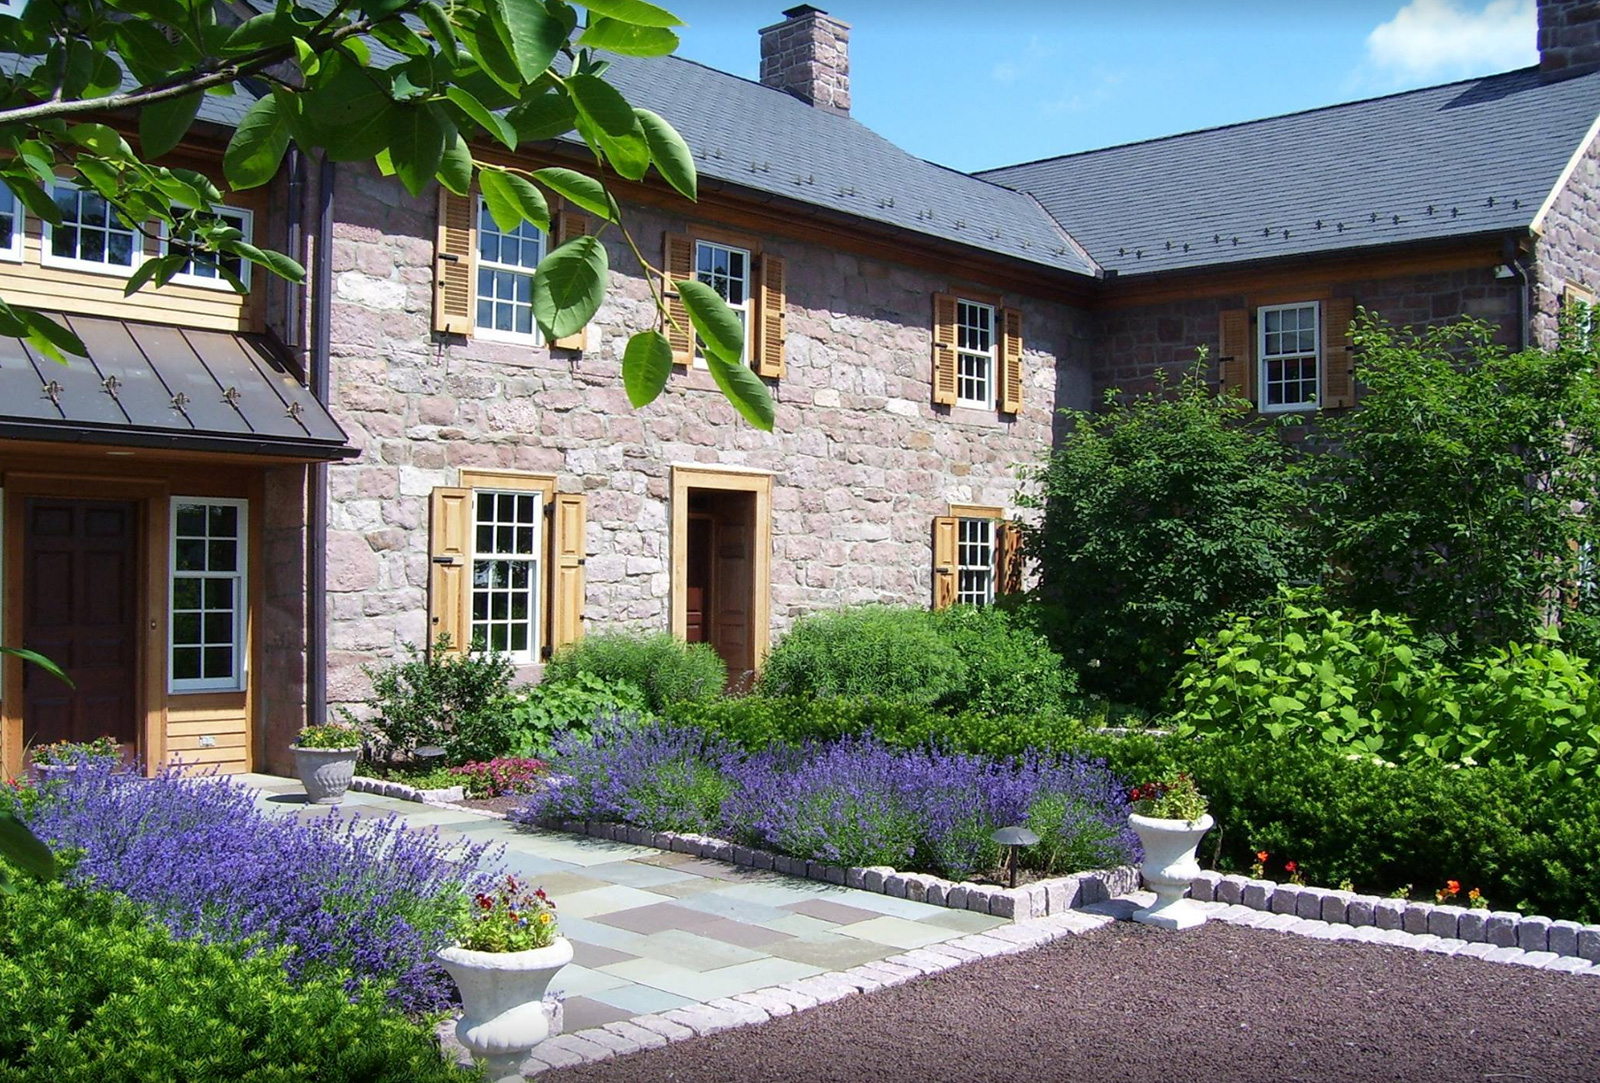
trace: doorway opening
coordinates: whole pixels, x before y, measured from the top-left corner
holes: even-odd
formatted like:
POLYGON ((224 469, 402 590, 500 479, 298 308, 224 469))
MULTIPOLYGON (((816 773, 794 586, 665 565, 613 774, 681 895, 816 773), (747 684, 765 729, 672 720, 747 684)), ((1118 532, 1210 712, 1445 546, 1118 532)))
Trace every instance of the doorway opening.
POLYGON ((673 633, 690 642, 710 643, 727 665, 731 689, 747 690, 766 652, 770 617, 770 476, 675 467, 673 499, 673 633))

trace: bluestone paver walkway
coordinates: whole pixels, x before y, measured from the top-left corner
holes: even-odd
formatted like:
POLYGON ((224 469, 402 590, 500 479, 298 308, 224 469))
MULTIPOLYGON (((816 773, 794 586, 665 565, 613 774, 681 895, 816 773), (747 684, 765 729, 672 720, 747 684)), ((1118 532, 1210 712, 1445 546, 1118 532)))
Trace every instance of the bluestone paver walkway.
MULTIPOLYGON (((476 811, 425 805, 352 791, 338 808, 364 815, 399 815, 410 825, 435 828, 443 838, 504 846, 503 867, 543 887, 555 900, 562 933, 574 944, 575 960, 559 974, 552 988, 565 994, 565 1030, 572 1032, 692 1003, 710 1001, 879 960, 899 953, 1010 923, 1000 919, 639 846, 521 827, 476 811)), ((303 790, 296 780, 257 774, 235 777, 256 790, 261 807, 282 815, 325 816, 327 808, 303 804, 303 790)))

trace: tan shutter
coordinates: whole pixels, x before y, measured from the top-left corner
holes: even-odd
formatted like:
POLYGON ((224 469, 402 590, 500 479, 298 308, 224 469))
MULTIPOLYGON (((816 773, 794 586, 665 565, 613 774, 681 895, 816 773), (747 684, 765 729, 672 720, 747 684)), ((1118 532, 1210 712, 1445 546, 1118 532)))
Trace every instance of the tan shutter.
POLYGON ((549 646, 554 650, 581 638, 585 594, 586 529, 585 524, 586 498, 583 494, 557 493, 553 499, 554 513, 552 517, 549 646))
POLYGON ((475 213, 476 198, 459 196, 440 186, 437 225, 434 294, 434 330, 441 333, 471 335, 474 325, 474 266, 477 247, 475 213))
POLYGON ((1239 397, 1253 401, 1252 394, 1250 332, 1248 311, 1244 309, 1223 310, 1220 316, 1220 342, 1218 354, 1218 371, 1221 388, 1239 397))
POLYGON ((771 378, 782 378, 784 374, 786 321, 785 264, 783 258, 771 255, 762 255, 760 262, 759 300, 753 356, 757 373, 761 376, 771 378))
POLYGON ((663 331, 672 347, 674 364, 688 366, 693 356, 693 331, 686 311, 671 283, 690 279, 694 271, 694 247, 691 237, 669 232, 665 235, 664 280, 662 284, 666 302, 666 311, 670 319, 664 321, 663 331))
POLYGON ((934 294, 933 303, 932 402, 941 405, 954 405, 956 397, 957 298, 947 294, 934 294))
POLYGON ((1348 407, 1354 405, 1353 362, 1349 332, 1355 313, 1354 300, 1349 298, 1334 298, 1323 303, 1323 360, 1322 383, 1319 396, 1319 407, 1334 408, 1348 407))
POLYGON ((944 609, 954 604, 956 598, 958 573, 957 562, 958 518, 949 516, 943 516, 933 519, 933 609, 944 609))
POLYGON ((997 594, 1016 594, 1022 592, 1021 530, 1017 524, 1009 522, 1000 522, 996 524, 997 538, 997 594))
MULTIPOLYGON (((558 247, 574 239, 588 234, 590 222, 587 216, 569 210, 557 213, 554 224, 555 242, 558 247)), ((556 339, 552 345, 556 348, 567 350, 583 350, 587 348, 588 336, 588 327, 586 326, 576 333, 556 339)))
POLYGON ((460 654, 470 647, 470 553, 472 518, 472 491, 464 488, 438 487, 432 491, 430 525, 429 651, 433 653, 440 635, 450 636, 449 647, 440 653, 460 654))
POLYGON ((1000 320, 1002 328, 1001 349, 999 409, 1003 412, 1015 414, 1020 411, 1022 403, 1023 363, 1022 312, 1013 308, 1000 309, 1000 320))

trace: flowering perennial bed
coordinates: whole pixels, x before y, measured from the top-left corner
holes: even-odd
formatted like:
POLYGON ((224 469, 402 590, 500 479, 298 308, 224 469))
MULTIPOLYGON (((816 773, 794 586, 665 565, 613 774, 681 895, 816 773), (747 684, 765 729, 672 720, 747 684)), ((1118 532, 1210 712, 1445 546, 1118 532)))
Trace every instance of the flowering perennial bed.
POLYGON ((651 831, 702 833, 828 865, 924 870, 961 880, 998 865, 999 849, 988 837, 998 827, 1028 822, 1042 842, 1021 853, 1022 865, 1060 874, 1132 863, 1139 858, 1137 838, 1126 828, 1127 790, 1101 762, 1031 754, 1016 761, 922 749, 892 749, 868 736, 747 752, 700 730, 657 723, 640 727, 615 718, 598 724, 590 735, 560 739, 551 758, 552 783, 510 814, 512 820, 537 825, 575 820, 621 822, 651 831))
POLYGON ((150 779, 118 765, 85 763, 70 776, 45 783, 23 813, 30 826, 59 852, 74 855, 69 879, 120 893, 140 904, 176 934, 209 941, 250 942, 267 949, 290 947, 284 964, 292 980, 338 976, 354 992, 365 979, 386 985, 395 1004, 407 1010, 427 1010, 447 1004, 450 982, 431 954, 449 942, 462 912, 464 893, 486 890, 492 878, 487 847, 470 847, 449 857, 433 833, 407 829, 399 819, 328 816, 309 821, 278 819, 260 811, 247 787, 221 778, 186 778, 170 771, 150 779))

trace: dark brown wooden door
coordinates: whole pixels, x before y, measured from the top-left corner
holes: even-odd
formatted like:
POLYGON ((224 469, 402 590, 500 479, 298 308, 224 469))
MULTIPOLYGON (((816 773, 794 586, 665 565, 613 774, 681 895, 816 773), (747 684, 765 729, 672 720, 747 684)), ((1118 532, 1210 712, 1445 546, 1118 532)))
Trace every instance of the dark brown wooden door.
POLYGON ((24 740, 29 746, 62 740, 85 741, 108 735, 129 747, 136 744, 136 507, 130 503, 29 498, 25 503, 23 645, 57 662, 75 682, 72 688, 34 666, 24 666, 24 740))

